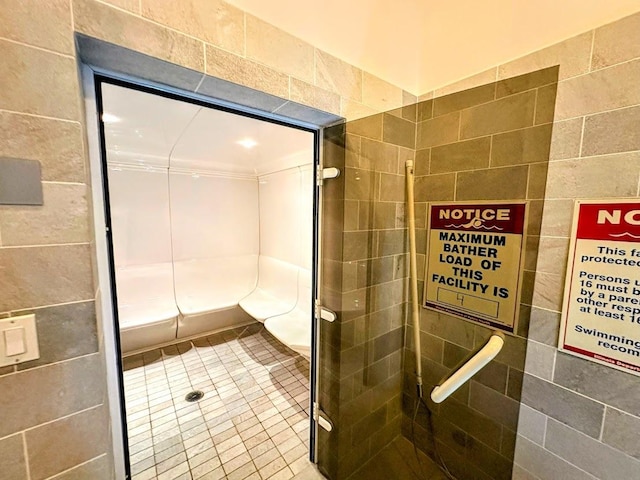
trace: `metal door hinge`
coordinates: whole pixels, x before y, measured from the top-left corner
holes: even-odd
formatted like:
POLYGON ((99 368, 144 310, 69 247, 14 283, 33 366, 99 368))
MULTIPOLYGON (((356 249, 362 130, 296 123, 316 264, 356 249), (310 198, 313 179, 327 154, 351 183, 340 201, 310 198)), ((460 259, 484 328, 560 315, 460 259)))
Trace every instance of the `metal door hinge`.
POLYGON ((336 313, 326 308, 321 306, 316 299, 315 306, 315 314, 316 318, 320 318, 330 322, 334 322, 337 318, 336 313))
POLYGON ((326 414, 321 410, 317 402, 314 402, 313 405, 314 419, 318 424, 321 427, 328 432, 331 432, 333 428, 333 424, 326 414))
POLYGON ((339 169, 335 167, 327 167, 329 168, 318 169, 317 174, 317 185, 320 187, 325 179, 331 179, 339 177, 341 173, 339 169))

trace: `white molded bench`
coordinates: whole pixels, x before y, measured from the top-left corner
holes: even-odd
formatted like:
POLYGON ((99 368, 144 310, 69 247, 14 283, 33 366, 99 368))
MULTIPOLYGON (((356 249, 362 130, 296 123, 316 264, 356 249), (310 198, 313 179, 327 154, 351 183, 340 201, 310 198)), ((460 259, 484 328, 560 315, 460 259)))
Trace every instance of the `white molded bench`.
POLYGON ((297 303, 294 309, 287 313, 280 315, 267 318, 264 323, 266 328, 273 336, 293 350, 309 359, 311 350, 312 301, 311 280, 311 271, 304 269, 299 270, 297 303))
POLYGON ((289 263, 270 257, 260 255, 258 266, 258 280, 256 288, 248 295, 239 302, 240 307, 248 314, 258 321, 263 322, 268 318, 290 312, 296 305, 298 294, 298 267, 289 263))
POLYGON ((175 263, 175 286, 177 304, 181 314, 178 326, 178 339, 204 332, 218 330, 231 326, 243 324, 252 321, 238 306, 238 302, 255 288, 257 280, 257 271, 258 255, 245 255, 233 257, 200 259, 175 263))
POLYGON ((173 285, 173 267, 171 263, 160 263, 134 266, 121 267, 116 270, 118 310, 121 344, 122 351, 127 352, 170 341, 176 338, 176 330, 179 311, 175 303, 173 285))

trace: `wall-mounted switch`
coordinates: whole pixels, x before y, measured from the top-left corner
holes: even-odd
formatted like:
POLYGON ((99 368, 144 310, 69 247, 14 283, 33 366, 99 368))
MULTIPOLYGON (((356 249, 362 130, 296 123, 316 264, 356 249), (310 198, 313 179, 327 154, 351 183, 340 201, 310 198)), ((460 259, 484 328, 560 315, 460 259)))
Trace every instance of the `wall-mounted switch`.
POLYGON ((25 331, 24 327, 17 327, 4 330, 5 350, 5 355, 8 357, 12 356, 19 355, 26 353, 25 331))
POLYGON ((13 365, 39 358, 39 349, 36 328, 35 315, 31 314, 17 317, 12 317, 0 320, 0 366, 13 365))

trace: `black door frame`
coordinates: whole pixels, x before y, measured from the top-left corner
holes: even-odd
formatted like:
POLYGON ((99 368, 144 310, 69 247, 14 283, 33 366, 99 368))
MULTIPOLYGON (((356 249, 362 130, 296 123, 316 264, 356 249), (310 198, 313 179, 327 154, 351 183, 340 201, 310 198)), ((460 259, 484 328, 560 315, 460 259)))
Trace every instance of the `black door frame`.
MULTIPOLYGON (((122 442, 125 465, 125 478, 129 480, 131 476, 127 427, 121 344, 119 334, 119 324, 111 216, 108 175, 107 177, 107 156, 104 123, 102 119, 103 108, 102 85, 109 84, 221 111, 272 123, 313 133, 314 151, 313 169, 314 193, 313 203, 312 290, 312 307, 318 297, 319 239, 320 219, 318 218, 320 195, 317 179, 320 166, 320 143, 322 136, 322 127, 302 126, 276 114, 262 114, 247 111, 240 106, 236 108, 227 104, 223 105, 199 94, 196 98, 191 92, 169 91, 160 85, 151 85, 146 81, 137 82, 133 79, 123 79, 118 76, 92 70, 95 94, 100 155, 100 161, 107 248, 111 296, 110 300, 113 307, 114 342, 117 354, 116 358, 119 387, 119 398, 122 432, 122 442)), ((310 371, 310 413, 309 417, 310 431, 309 458, 311 462, 316 463, 316 440, 317 427, 314 417, 315 400, 317 395, 318 347, 318 327, 314 310, 311 315, 312 329, 310 371)))

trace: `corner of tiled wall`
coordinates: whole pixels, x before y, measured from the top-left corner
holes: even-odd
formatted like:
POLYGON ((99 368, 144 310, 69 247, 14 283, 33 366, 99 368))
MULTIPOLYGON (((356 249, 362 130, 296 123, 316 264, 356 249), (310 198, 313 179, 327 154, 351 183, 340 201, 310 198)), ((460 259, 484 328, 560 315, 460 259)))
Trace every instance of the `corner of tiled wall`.
MULTIPOLYGON (((499 356, 451 398, 438 405, 430 403, 432 423, 420 406, 417 421, 412 425, 416 402, 414 371, 415 367, 413 339, 408 336, 405 348, 403 419, 403 434, 431 456, 443 458, 447 466, 458 478, 511 478, 521 386, 525 362, 525 350, 542 211, 558 72, 557 68, 550 68, 496 82, 494 74, 476 76, 436 92, 435 98, 428 98, 417 104, 416 178, 415 183, 419 272, 424 272, 426 241, 427 201, 527 201, 529 205, 525 260, 519 326, 515 336, 507 336, 505 346, 499 356), (437 454, 433 450, 434 440, 439 448, 437 454), (475 85, 488 78, 491 83, 475 85)), ((421 308, 422 363, 426 395, 464 359, 487 340, 491 333, 490 329, 441 313, 421 308)), ((423 281, 418 287, 422 296, 423 281)))

